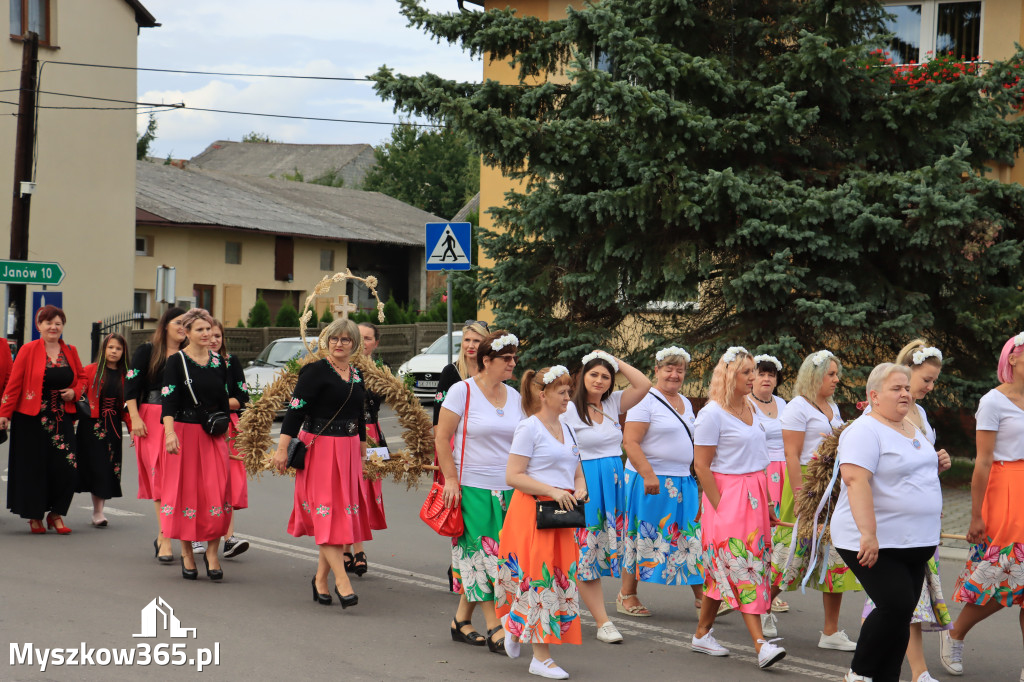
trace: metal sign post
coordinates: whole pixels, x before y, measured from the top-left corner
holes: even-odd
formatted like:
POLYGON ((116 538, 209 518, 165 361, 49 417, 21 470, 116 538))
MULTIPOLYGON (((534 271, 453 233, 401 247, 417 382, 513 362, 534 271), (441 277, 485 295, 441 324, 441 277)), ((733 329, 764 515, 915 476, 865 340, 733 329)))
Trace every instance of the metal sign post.
POLYGON ((453 346, 453 297, 451 271, 469 271, 471 267, 470 255, 471 239, 471 223, 426 223, 426 271, 447 271, 446 280, 448 352, 448 364, 452 364, 453 346))

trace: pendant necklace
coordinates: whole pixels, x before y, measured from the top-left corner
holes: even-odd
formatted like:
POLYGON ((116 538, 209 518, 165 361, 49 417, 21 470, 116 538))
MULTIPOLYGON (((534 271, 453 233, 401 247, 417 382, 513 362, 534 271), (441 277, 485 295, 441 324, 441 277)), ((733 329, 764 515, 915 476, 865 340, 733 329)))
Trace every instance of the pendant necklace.
MULTIPOLYGON (((505 413, 502 407, 494 407, 497 417, 503 417, 505 413)), ((476 380, 478 388, 480 388, 483 394, 483 386, 481 386, 479 379, 476 380)))

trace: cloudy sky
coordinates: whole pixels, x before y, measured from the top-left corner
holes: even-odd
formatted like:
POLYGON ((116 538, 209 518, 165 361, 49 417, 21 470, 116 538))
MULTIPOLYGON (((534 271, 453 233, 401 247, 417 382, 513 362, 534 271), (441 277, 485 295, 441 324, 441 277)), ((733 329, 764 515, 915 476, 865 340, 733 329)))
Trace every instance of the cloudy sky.
MULTIPOLYGON (((141 30, 138 60, 139 67, 227 72, 356 77, 364 77, 385 64, 404 74, 431 72, 453 79, 479 80, 482 66, 456 47, 436 43, 418 29, 408 27, 394 0, 246 0, 216 1, 182 0, 144 0, 144 4, 163 26, 141 30)), ((138 97, 142 102, 182 102, 191 106, 239 111, 390 122, 399 120, 390 103, 379 100, 368 83, 296 80, 138 72, 138 97)), ((277 119, 182 110, 159 113, 157 136, 150 153, 159 157, 191 158, 217 139, 238 140, 248 132, 264 132, 276 141, 300 143, 380 143, 390 135, 390 126, 277 119)), ((423 0, 434 11, 457 11, 456 0, 423 0)), ((140 132, 146 126, 146 116, 139 115, 140 132)))

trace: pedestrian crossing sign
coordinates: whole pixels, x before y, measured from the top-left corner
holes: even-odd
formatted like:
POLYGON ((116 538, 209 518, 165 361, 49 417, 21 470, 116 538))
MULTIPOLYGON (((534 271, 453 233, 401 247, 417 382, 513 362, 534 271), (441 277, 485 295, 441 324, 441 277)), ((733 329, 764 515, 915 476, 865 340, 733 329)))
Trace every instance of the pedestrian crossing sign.
POLYGON ((426 223, 426 271, 454 270, 467 271, 471 269, 470 249, 471 243, 471 222, 426 223))

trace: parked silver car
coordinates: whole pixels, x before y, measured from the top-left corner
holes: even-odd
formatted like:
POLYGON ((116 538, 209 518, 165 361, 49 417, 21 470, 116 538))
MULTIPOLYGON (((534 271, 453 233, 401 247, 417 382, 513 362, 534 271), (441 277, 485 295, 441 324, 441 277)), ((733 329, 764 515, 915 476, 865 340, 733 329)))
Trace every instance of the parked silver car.
POLYGON ((289 337, 274 340, 262 350, 259 355, 244 368, 243 372, 246 383, 251 391, 260 392, 268 387, 274 380, 278 372, 283 368, 289 360, 302 358, 310 353, 299 337, 289 337))
MULTIPOLYGON (((417 398, 423 402, 432 402, 435 397, 441 373, 444 368, 448 363, 448 334, 436 339, 429 347, 421 349, 421 353, 415 356, 400 366, 397 373, 399 378, 404 378, 407 374, 412 374, 414 378, 412 389, 417 398)), ((457 331, 452 333, 452 362, 456 361, 461 347, 462 331, 457 331)))

